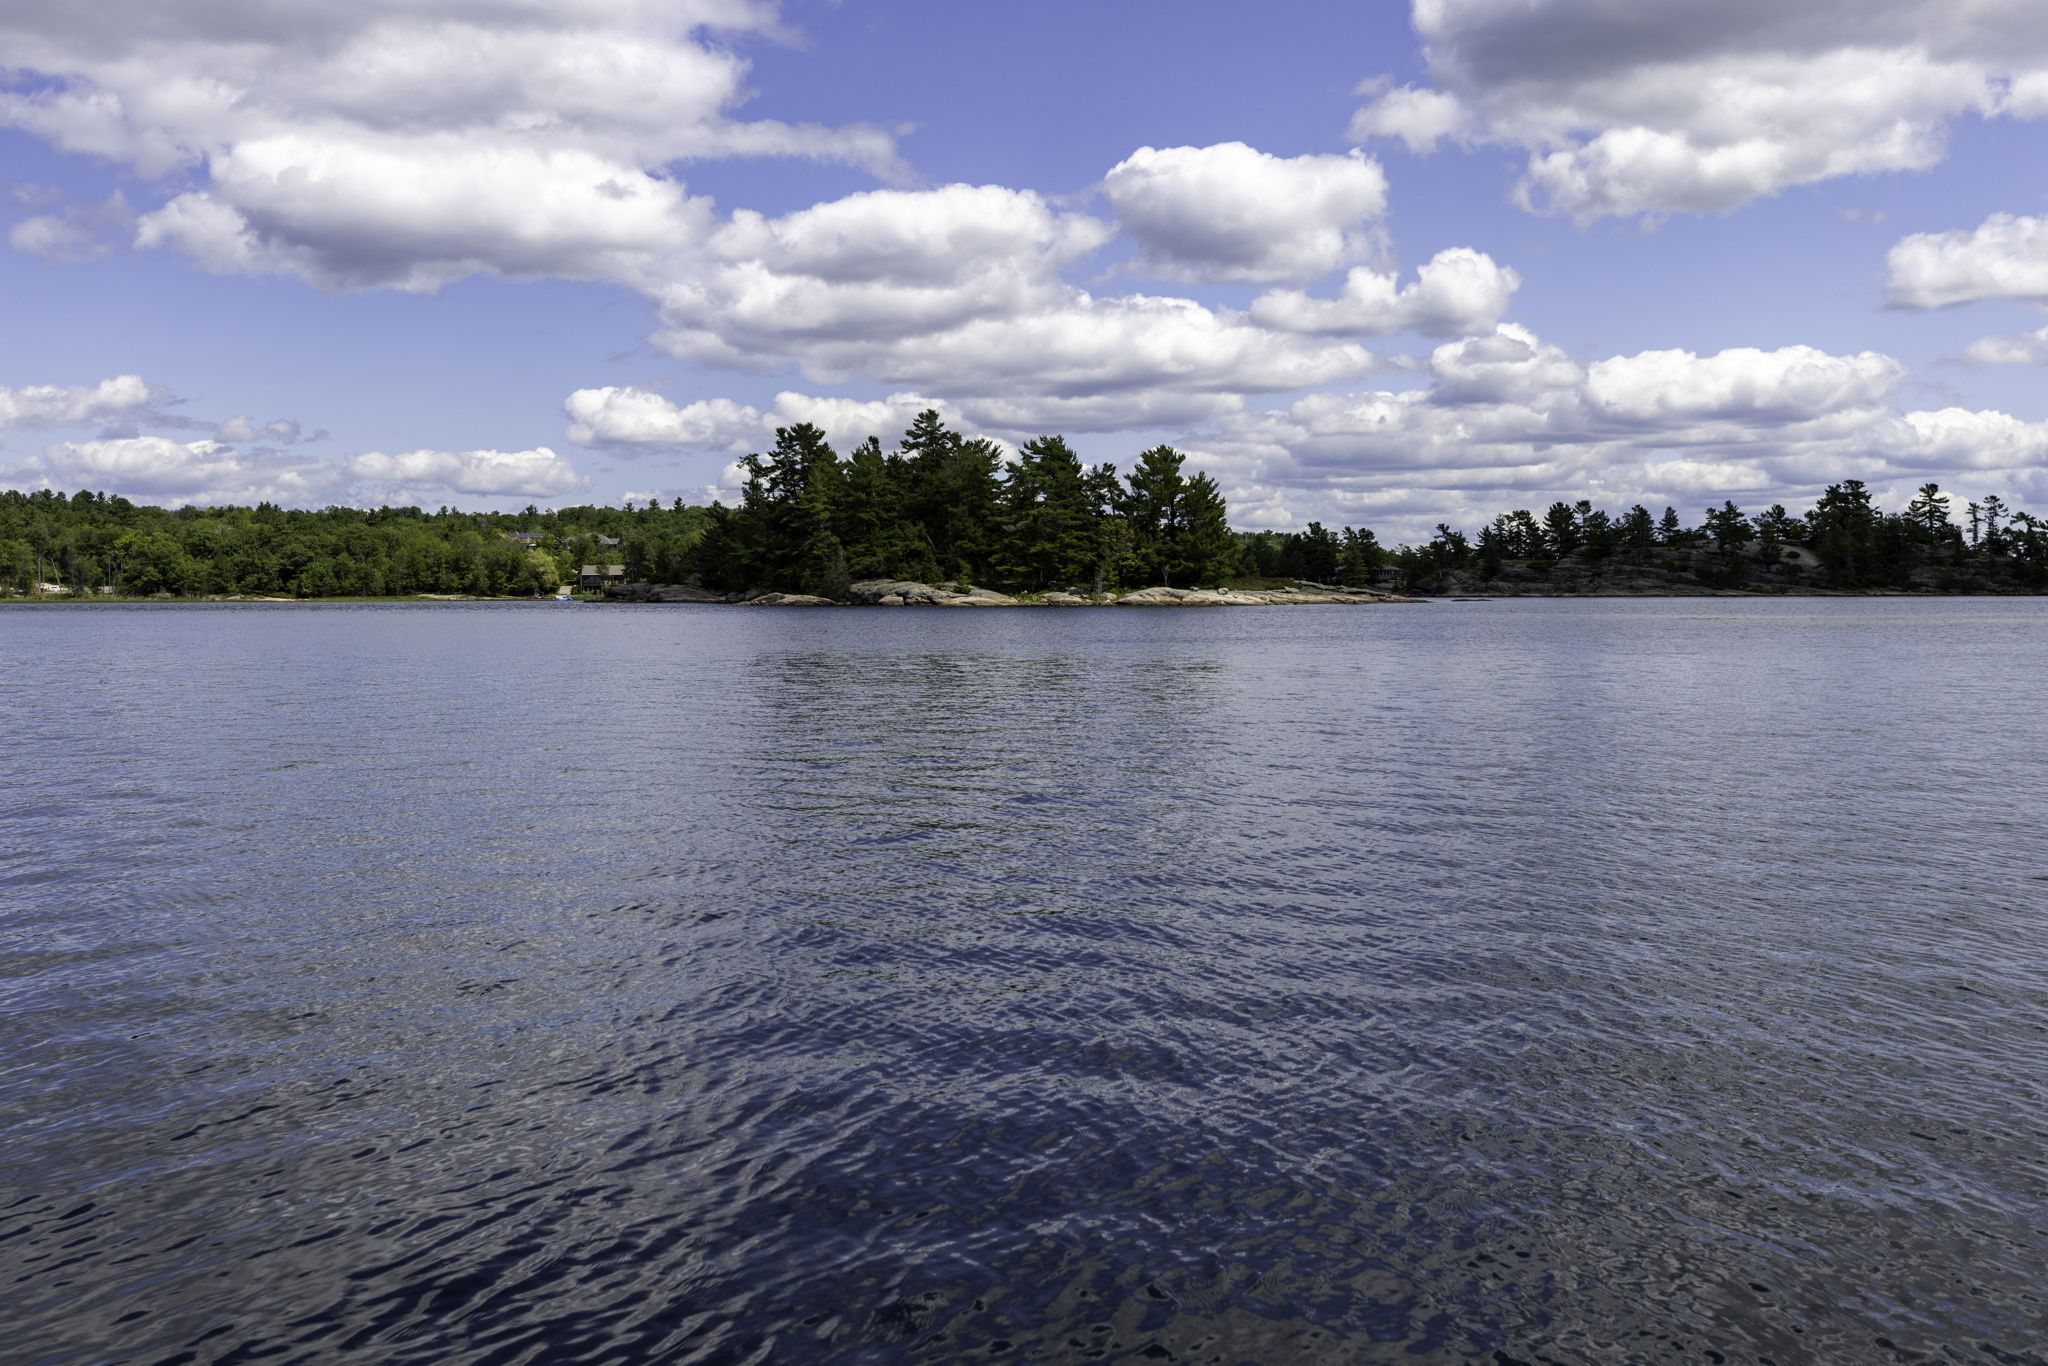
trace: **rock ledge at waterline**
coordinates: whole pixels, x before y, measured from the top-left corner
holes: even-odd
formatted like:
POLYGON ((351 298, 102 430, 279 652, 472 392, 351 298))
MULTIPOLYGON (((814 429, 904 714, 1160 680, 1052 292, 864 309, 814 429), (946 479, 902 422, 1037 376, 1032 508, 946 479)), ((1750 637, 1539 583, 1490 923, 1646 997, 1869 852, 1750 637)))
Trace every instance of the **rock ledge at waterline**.
POLYGON ((784 593, 720 594, 690 585, 630 584, 606 589, 605 599, 614 602, 720 604, 755 606, 927 606, 952 608, 1137 606, 1144 607, 1298 605, 1356 605, 1420 601, 1374 589, 1347 588, 1303 582, 1297 587, 1263 590, 1145 588, 1118 595, 1054 591, 1020 598, 984 588, 959 589, 956 585, 870 579, 850 585, 843 599, 784 593))

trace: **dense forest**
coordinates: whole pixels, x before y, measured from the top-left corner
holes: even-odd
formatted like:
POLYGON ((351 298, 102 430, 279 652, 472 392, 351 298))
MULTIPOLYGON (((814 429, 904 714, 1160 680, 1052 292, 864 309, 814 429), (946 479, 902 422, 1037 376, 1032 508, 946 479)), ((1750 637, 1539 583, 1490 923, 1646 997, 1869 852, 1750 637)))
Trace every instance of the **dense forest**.
POLYGON ((1235 574, 1241 557, 1223 497, 1212 477, 1184 473, 1182 455, 1164 446, 1143 453, 1127 478, 1107 464, 1089 467, 1056 435, 1027 442, 1009 462, 994 443, 961 437, 926 411, 890 453, 871 438, 842 458, 810 424, 781 429, 771 451, 745 458, 747 479, 736 506, 575 507, 505 514, 410 508, 289 510, 274 506, 161 509, 98 493, 0 493, 0 588, 26 593, 39 583, 126 595, 388 596, 427 593, 525 596, 573 579, 584 565, 623 565, 627 578, 665 582, 697 581, 715 588, 835 593, 851 581, 879 577, 1008 585, 1024 589, 1209 583, 1235 574))
POLYGON ((1393 556, 1403 583, 1419 591, 1534 593, 1696 590, 1807 591, 2041 592, 2048 589, 2048 523, 1991 494, 1957 508, 1935 483, 1924 484, 1902 511, 1883 512, 1864 483, 1851 479, 1829 486, 1813 508, 1800 517, 1775 504, 1752 517, 1730 500, 1706 511, 1699 526, 1687 527, 1672 507, 1656 517, 1639 504, 1617 517, 1586 502, 1552 504, 1540 518, 1525 509, 1501 514, 1472 537, 1440 523, 1431 542, 1393 556))
POLYGON ((28 591, 37 583, 60 585, 75 593, 107 588, 124 595, 396 596, 426 593, 523 596, 550 591, 585 564, 627 562, 665 572, 684 572, 689 548, 702 534, 709 513, 697 507, 623 509, 591 506, 500 514, 412 508, 293 510, 272 506, 162 509, 99 493, 0 492, 0 590, 28 591))
POLYGON ((103 592, 129 596, 527 596, 575 582, 584 566, 621 567, 625 579, 836 596, 862 578, 984 585, 1016 591, 1248 584, 1288 580, 1444 594, 1862 590, 2048 592, 2048 524, 1989 495, 1956 511, 1934 483, 1896 512, 1881 511, 1861 481, 1836 483, 1803 517, 1776 505, 1754 516, 1726 501, 1689 527, 1672 507, 1656 517, 1639 504, 1616 516, 1585 501, 1503 513, 1471 535, 1441 523, 1428 543, 1387 547, 1368 529, 1309 524, 1303 532, 1231 532, 1223 493, 1207 474, 1187 474, 1179 451, 1155 446, 1122 477, 1111 464, 1089 466, 1057 435, 1026 442, 1011 460, 992 442, 960 436, 926 411, 890 452, 872 437, 841 457, 810 424, 781 429, 772 450, 745 458, 746 483, 735 506, 584 506, 497 514, 406 508, 150 507, 100 493, 0 492, 0 594, 103 592))
POLYGON ((1210 475, 1185 475, 1182 454, 1164 445, 1143 452, 1128 476, 1120 479, 1113 465, 1086 466, 1060 436, 1026 441, 1008 463, 994 443, 955 434, 928 410, 920 415, 892 453, 871 437, 842 459, 813 425, 781 429, 771 453, 746 457, 747 481, 737 507, 715 507, 692 564, 707 587, 731 590, 758 588, 838 597, 850 582, 877 578, 998 585, 1023 590, 1214 583, 1237 572, 1240 551, 1221 491, 1210 475))

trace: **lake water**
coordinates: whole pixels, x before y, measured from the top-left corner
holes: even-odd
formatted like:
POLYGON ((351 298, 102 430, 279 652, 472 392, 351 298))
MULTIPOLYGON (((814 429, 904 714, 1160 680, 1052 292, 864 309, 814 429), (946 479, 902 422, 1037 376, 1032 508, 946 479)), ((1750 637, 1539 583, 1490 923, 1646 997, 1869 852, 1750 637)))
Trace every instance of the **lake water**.
POLYGON ((427 1363, 939 1361, 2041 1363, 2048 1259, 2047 601, 1863 600, 1525 602, 1223 611, 993 612, 497 605, 0 609, 0 1359, 10 1363, 427 1363))

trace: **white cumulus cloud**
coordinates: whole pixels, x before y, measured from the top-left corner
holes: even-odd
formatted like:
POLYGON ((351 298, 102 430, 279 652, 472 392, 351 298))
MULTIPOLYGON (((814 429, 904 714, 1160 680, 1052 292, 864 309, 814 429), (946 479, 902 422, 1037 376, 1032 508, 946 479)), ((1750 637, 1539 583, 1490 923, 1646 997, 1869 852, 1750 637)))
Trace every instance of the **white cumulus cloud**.
POLYGON ((1167 278, 1264 283, 1310 280, 1372 253, 1387 204, 1387 180, 1379 163, 1359 153, 1279 158, 1236 141, 1205 147, 1141 148, 1109 171, 1100 188, 1122 226, 1141 246, 1136 269, 1167 278))
POLYGON ((1702 5, 1692 0, 1414 0, 1414 22, 1429 61, 1430 84, 1382 92, 1353 119, 1355 137, 1397 137, 1419 152, 1448 137, 1522 148, 1530 156, 1517 193, 1527 206, 1587 220, 1610 214, 1724 211, 1788 187, 1848 175, 1925 169, 1944 158, 1950 127, 1964 116, 2039 117, 2048 105, 2048 24, 2029 0, 1993 0, 1961 7, 1935 0, 1814 0, 1798 5, 1749 0, 1702 5))
POLYGON ((1888 295, 1894 303, 1913 308, 1931 308, 1985 299, 2008 298, 2048 302, 2048 216, 2026 216, 2002 213, 1992 215, 1974 230, 1915 234, 1900 240, 1888 253, 1888 295))
POLYGON ((1371 369, 1373 355, 1352 341, 1276 331, 1237 311, 1209 308, 1188 299, 1139 295, 1099 297, 1062 279, 1062 268, 1102 243, 1109 229, 1086 215, 1058 212, 1037 194, 998 187, 949 186, 929 191, 876 191, 773 219, 742 213, 710 240, 717 263, 655 289, 667 328, 655 341, 672 355, 701 362, 763 368, 792 361, 814 382, 831 384, 857 378, 940 398, 1026 429, 1058 417, 1081 417, 1095 426, 1131 426, 1163 412, 1214 413, 1224 406, 1218 395, 1304 388, 1371 369))
POLYGON ((1350 137, 1362 142, 1373 137, 1395 138, 1405 143, 1410 151, 1421 155, 1433 151, 1442 140, 1465 133, 1472 115, 1455 96, 1441 91, 1403 86, 1382 93, 1373 103, 1357 111, 1350 125, 1350 137))
POLYGON ((1586 497, 1617 512, 1638 501, 1658 510, 1668 502, 1695 520, 1704 505, 1730 497, 1753 510, 1777 500, 1798 509, 1839 479, 1860 478, 1896 507, 1923 481, 1968 480, 1971 492, 2047 493, 2048 424, 1978 410, 1903 411, 1896 403, 1903 367, 1879 354, 1833 355, 1808 347, 1740 348, 1704 355, 1670 349, 1582 362, 1519 327, 1504 325, 1495 334, 1444 343, 1431 356, 1427 383, 1408 389, 1313 393, 1273 410, 1235 413, 1181 439, 1206 467, 1228 471, 1232 498, 1274 525, 1280 508, 1332 522, 1367 523, 1394 537, 1423 538, 1440 519, 1470 529, 1502 510, 1586 497))
MULTIPOLYGON (((200 184, 140 219, 138 244, 183 249, 210 270, 299 273, 329 288, 381 284, 421 290, 468 272, 622 277, 703 231, 708 216, 666 172, 676 162, 720 156, 791 156, 852 162, 885 176, 902 175, 889 132, 864 126, 830 128, 738 119, 748 65, 731 40, 777 33, 775 6, 756 0, 598 0, 546 7, 519 0, 376 0, 282 6, 248 0, 194 6, 108 0, 84 19, 62 6, 15 6, 0 15, 0 47, 10 68, 41 78, 0 90, 0 125, 25 129, 62 149, 124 164, 146 177, 193 174, 200 184)), ((16 229, 27 249, 78 251, 78 235, 53 222, 16 229)))
POLYGON ((175 504, 253 504, 264 500, 303 507, 329 501, 335 492, 334 469, 323 462, 292 459, 267 449, 246 450, 210 439, 183 443, 159 436, 142 436, 51 444, 22 466, 0 473, 0 478, 13 485, 61 489, 99 488, 126 496, 175 504))
POLYGON ((61 427, 98 425, 121 421, 131 421, 148 414, 153 404, 166 396, 135 375, 122 375, 91 386, 26 386, 14 388, 0 386, 0 431, 10 427, 61 427))
POLYGON ((627 385, 575 390, 563 402, 570 419, 566 437, 575 444, 681 448, 728 449, 757 438, 762 416, 757 409, 725 398, 701 399, 681 406, 657 392, 627 385))
MULTIPOLYGON (((1101 218, 1024 188, 965 184, 859 192, 778 215, 718 208, 684 182, 689 163, 709 157, 801 157, 856 165, 892 184, 907 180, 888 130, 747 119, 747 44, 781 37, 771 0, 409 0, 157 4, 108 0, 85 19, 57 5, 0 13, 0 49, 20 79, 0 86, 0 122, 170 187, 132 214, 137 248, 179 252, 208 272, 296 276, 326 290, 387 288, 428 293, 469 274, 604 281, 639 292, 661 315, 655 345, 681 360, 926 396, 995 431, 1211 420, 1242 408, 1245 397, 1357 378, 1378 363, 1356 338, 1409 330, 1436 337, 1484 331, 1497 322, 1519 278, 1476 251, 1442 252, 1406 284, 1376 269, 1388 201, 1386 175, 1365 153, 1279 157, 1242 144, 1138 149, 1100 182, 1101 218), (1253 312, 1146 294, 1096 295, 1074 282, 1121 230, 1144 268, 1170 278, 1277 285, 1253 312), (1332 298, 1297 288, 1356 265, 1332 298)), ((707 401, 668 412, 623 392, 577 397, 569 433, 578 444, 732 446, 751 419, 707 401)), ((17 246, 55 257, 99 251, 81 216, 40 201, 15 231, 17 246)))
POLYGON ((1987 336, 1971 342, 1963 351, 1963 359, 1974 364, 2048 365, 2048 326, 2034 331, 2014 336, 1987 336))
POLYGON ((829 442, 843 451, 872 435, 888 443, 907 428, 918 413, 931 408, 958 423, 946 402, 903 391, 876 401, 781 391, 766 411, 724 398, 700 399, 681 405, 654 391, 628 387, 575 390, 564 402, 571 419, 568 439, 583 445, 637 446, 741 453, 764 448, 777 428, 807 423, 823 429, 829 442))
POLYGON ((1444 250, 1420 267, 1415 281, 1399 287, 1396 275, 1354 266, 1335 299, 1316 298, 1301 290, 1276 290, 1258 297, 1250 308, 1253 321, 1282 331, 1332 335, 1381 336, 1410 331, 1433 337, 1492 332, 1522 281, 1517 272, 1468 247, 1444 250))
POLYGON ((1884 403, 1904 376, 1904 367, 1890 357, 1871 352, 1839 357, 1803 345, 1770 351, 1737 347, 1704 357, 1682 349, 1658 350, 1598 361, 1588 369, 1586 395, 1600 414, 1624 422, 1653 424, 1715 420, 1798 422, 1853 408, 1869 408, 1884 403))
POLYGON ((341 462, 341 471, 352 480, 417 489, 440 489, 470 495, 550 498, 589 488, 589 480, 547 446, 522 451, 474 450, 458 452, 426 448, 398 454, 367 452, 350 455, 341 462))

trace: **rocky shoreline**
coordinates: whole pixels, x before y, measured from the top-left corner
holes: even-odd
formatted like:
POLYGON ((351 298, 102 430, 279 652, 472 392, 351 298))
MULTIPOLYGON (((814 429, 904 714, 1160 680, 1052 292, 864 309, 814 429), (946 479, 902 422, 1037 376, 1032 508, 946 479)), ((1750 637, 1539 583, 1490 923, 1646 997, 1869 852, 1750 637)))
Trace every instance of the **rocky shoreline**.
POLYGON ((1582 550, 1553 560, 1503 560, 1486 567, 1473 555, 1465 564, 1440 566, 1411 576, 1406 591, 1432 598, 1699 597, 2030 596, 2045 590, 2016 577, 2013 560, 1980 559, 1912 567, 1891 583, 1838 586, 1818 554, 1806 547, 1750 543, 1722 548, 1659 546, 1649 550, 1594 556, 1582 550))
POLYGON ((604 601, 626 603, 767 606, 845 606, 982 608, 1015 607, 1079 608, 1108 606, 1151 607, 1357 605, 1422 601, 1379 589, 1351 588, 1303 582, 1297 586, 1263 590, 1148 588, 1117 594, 1094 594, 1071 590, 1014 596, 985 588, 880 579, 852 583, 842 597, 766 592, 721 594, 692 585, 662 584, 616 585, 605 590, 604 601))

